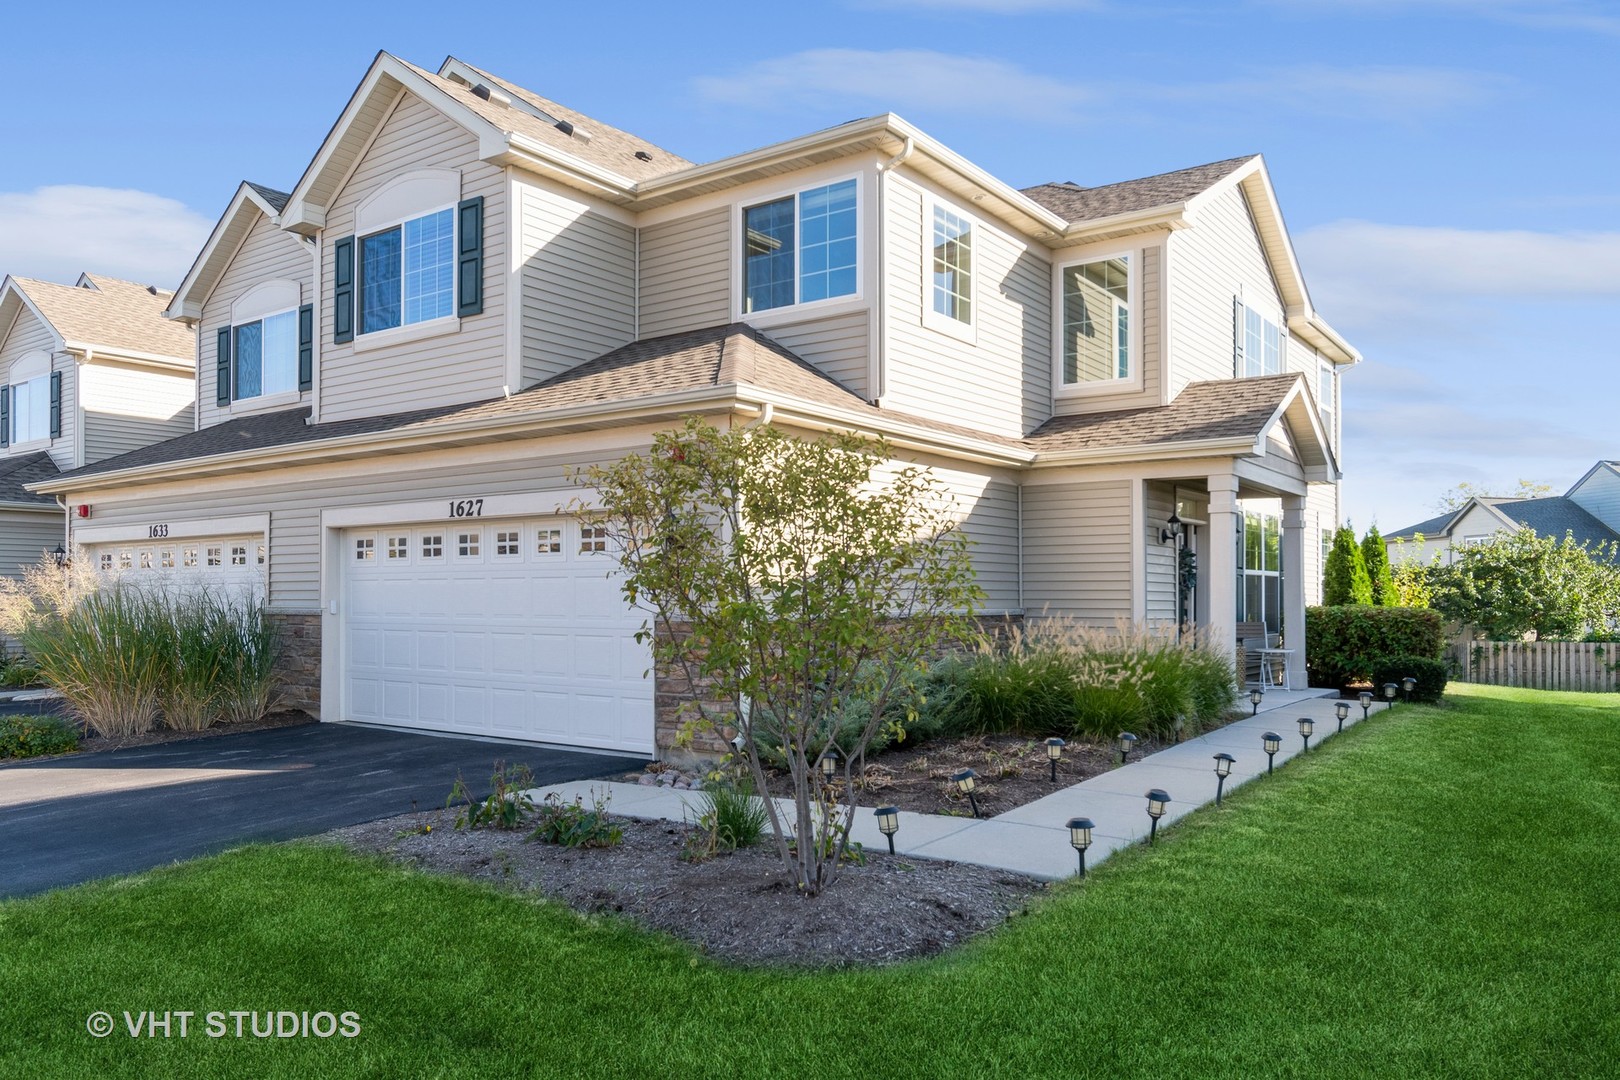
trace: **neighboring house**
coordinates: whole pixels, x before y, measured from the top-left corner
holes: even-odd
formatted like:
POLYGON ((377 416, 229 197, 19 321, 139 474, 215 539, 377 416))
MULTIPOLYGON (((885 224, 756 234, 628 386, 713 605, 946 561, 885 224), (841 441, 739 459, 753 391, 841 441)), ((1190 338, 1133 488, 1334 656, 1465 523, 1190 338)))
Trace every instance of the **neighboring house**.
MULTIPOLYGON (((452 58, 436 74, 381 53, 290 194, 243 186, 175 295, 169 315, 199 329, 197 431, 31 487, 71 504, 74 539, 104 566, 260 588, 287 632, 291 700, 323 717, 661 754, 672 746, 678 690, 634 638, 644 616, 623 603, 604 538, 568 515, 574 469, 647 447, 654 433, 698 413, 721 425, 767 421, 802 432, 849 428, 884 434, 904 457, 930 466, 955 494, 991 615, 1197 623, 1230 648, 1241 620, 1297 631, 1318 588, 1322 545, 1338 519, 1338 373, 1360 357, 1313 311, 1262 159, 1250 156, 1099 188, 1058 182, 1018 191, 892 114, 860 120, 699 166, 452 58), (1165 534, 1175 518, 1197 562, 1195 575, 1165 534)), ((1303 686, 1302 652, 1289 676, 1303 686)))
POLYGON ((193 429, 195 333, 162 316, 173 295, 144 285, 85 273, 73 287, 8 276, 0 286, 0 575, 13 577, 67 540, 60 503, 51 495, 28 490, 26 485, 184 433, 193 429))
POLYGON ((1599 461, 1563 495, 1524 499, 1474 497, 1455 510, 1387 535, 1385 540, 1392 562, 1453 563, 1463 547, 1490 541, 1497 536, 1526 529, 1538 535, 1560 539, 1570 534, 1578 544, 1620 545, 1620 461, 1599 461))

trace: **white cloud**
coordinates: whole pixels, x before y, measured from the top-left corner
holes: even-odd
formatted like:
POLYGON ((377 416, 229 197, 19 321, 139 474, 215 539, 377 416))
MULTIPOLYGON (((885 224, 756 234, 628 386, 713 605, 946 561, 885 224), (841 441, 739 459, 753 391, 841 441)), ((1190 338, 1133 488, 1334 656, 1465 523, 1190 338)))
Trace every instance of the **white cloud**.
POLYGON ((0 272, 70 283, 84 270, 173 289, 188 269, 211 229, 213 223, 175 200, 143 191, 74 185, 54 185, 23 192, 0 192, 0 272))
POLYGON ((1388 225, 1361 221, 1340 221, 1303 231, 1295 238, 1303 266, 1308 266, 1314 304, 1346 332, 1377 334, 1380 327, 1399 323, 1402 334, 1451 331, 1468 317, 1470 305, 1496 298, 1533 296, 1558 299, 1620 296, 1620 232, 1538 232, 1526 230, 1472 230, 1431 226, 1388 225))
POLYGON ((1355 13, 1416 15, 1439 13, 1481 17, 1536 28, 1620 34, 1620 19, 1591 0, 1257 0, 1261 6, 1312 14, 1355 13))
POLYGON ((917 50, 816 49, 754 63, 731 76, 699 78, 695 83, 699 94, 710 101, 751 108, 825 107, 829 99, 858 100, 879 109, 932 108, 947 100, 956 113, 1051 118, 1073 113, 1095 93, 1079 84, 1033 74, 1005 61, 917 50))
POLYGON ((731 75, 700 78, 694 82, 699 95, 713 102, 753 109, 826 108, 829 101, 855 102, 866 109, 931 112, 947 101, 954 114, 970 113, 1039 122, 1081 123, 1094 118, 1117 123, 1121 110, 1168 104, 1179 110, 1231 110, 1235 104, 1262 108, 1269 116, 1280 111, 1387 121, 1409 121, 1475 104, 1492 96, 1506 80, 1491 75, 1446 69, 1387 67, 1337 68, 1319 65, 1284 68, 1219 81, 1178 84, 1132 83, 1115 80, 1070 81, 1031 72, 1007 61, 922 50, 817 49, 756 62, 731 75))

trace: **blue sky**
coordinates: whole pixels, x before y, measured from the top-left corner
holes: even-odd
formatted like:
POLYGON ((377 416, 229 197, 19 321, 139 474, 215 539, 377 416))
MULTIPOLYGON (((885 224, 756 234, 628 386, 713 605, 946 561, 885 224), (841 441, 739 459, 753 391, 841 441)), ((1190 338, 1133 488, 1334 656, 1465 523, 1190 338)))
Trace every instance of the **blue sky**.
POLYGON ((174 285, 241 178, 290 188, 379 48, 431 68, 452 53, 696 161, 710 160, 860 116, 894 110, 1010 183, 1104 183, 1257 151, 1265 153, 1317 307, 1368 359, 1345 378, 1345 510, 1359 528, 1375 518, 1388 531, 1430 516, 1433 499, 1460 480, 1504 492, 1522 477, 1566 489, 1597 457, 1619 457, 1620 321, 1620 4, 1582 0, 1244 0, 1198 3, 1092 0, 852 0, 829 4, 577 5, 342 4, 30 6, 9 15, 11 80, 0 172, 0 271, 65 280, 86 268, 174 285))

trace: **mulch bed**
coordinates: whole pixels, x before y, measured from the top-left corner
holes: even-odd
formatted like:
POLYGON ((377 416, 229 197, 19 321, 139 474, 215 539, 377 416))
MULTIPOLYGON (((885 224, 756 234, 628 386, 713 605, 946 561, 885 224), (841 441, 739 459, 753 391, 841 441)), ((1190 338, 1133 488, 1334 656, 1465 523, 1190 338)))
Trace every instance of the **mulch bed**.
POLYGON ((678 823, 616 819, 625 830, 621 844, 608 849, 572 849, 524 839, 529 831, 456 830, 451 812, 441 810, 338 829, 326 836, 354 851, 374 853, 431 872, 459 875, 517 891, 543 893, 587 914, 609 913, 687 941, 707 955, 740 965, 785 965, 822 968, 891 963, 938 953, 1003 923, 1046 889, 1042 882, 1001 870, 868 853, 863 864, 846 864, 835 883, 819 897, 803 896, 788 882, 769 837, 760 846, 695 862, 681 859, 693 829, 678 823))

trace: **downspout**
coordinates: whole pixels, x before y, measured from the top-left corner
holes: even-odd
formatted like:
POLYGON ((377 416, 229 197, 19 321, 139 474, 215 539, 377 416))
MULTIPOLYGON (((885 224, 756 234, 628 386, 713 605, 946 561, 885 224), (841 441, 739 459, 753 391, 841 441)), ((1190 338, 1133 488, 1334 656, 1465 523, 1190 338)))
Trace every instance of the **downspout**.
POLYGON ((311 413, 306 423, 313 425, 319 422, 320 416, 321 357, 322 336, 320 317, 320 307, 322 303, 322 247, 320 235, 304 238, 312 247, 312 353, 311 364, 312 368, 311 391, 311 413))
POLYGON ((64 496, 58 495, 54 497, 57 504, 64 512, 64 533, 63 546, 70 556, 73 550, 72 535, 72 516, 67 502, 64 496))
POLYGON ((915 149, 914 138, 907 136, 900 152, 879 167, 877 179, 876 235, 874 247, 876 261, 876 346, 870 372, 869 401, 875 406, 879 405, 886 392, 887 313, 885 236, 886 232, 886 202, 885 195, 888 174, 911 157, 915 149))

